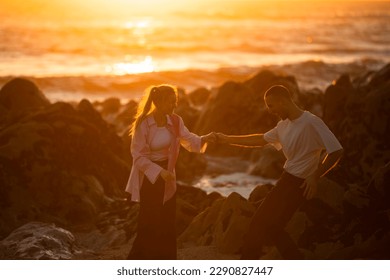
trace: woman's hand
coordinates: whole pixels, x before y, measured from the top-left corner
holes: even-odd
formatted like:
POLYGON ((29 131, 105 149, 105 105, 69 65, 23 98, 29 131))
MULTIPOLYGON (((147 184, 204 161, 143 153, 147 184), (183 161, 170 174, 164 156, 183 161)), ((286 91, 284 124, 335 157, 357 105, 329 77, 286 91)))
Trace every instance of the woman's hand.
POLYGON ((175 178, 175 176, 173 172, 168 171, 164 169, 162 169, 160 173, 160 175, 163 179, 166 182, 172 180, 176 179, 175 178))
POLYGON ((217 139, 216 138, 215 132, 212 132, 206 135, 201 136, 202 142, 202 143, 206 142, 211 143, 215 143, 217 139))

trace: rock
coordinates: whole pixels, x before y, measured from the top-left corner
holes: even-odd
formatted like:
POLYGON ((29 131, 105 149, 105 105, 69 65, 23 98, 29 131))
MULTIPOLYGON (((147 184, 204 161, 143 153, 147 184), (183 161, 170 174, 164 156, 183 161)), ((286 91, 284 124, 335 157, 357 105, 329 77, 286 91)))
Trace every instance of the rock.
POLYGON ((195 207, 197 212, 199 213, 203 211, 205 209, 213 204, 214 202, 222 197, 220 194, 215 192, 208 194, 204 191, 196 187, 185 185, 178 183, 177 188, 177 197, 188 203, 193 207, 195 207))
POLYGON ((194 106, 202 106, 206 104, 211 93, 208 89, 204 88, 199 88, 188 94, 190 95, 188 95, 191 102, 194 106))
POLYGON ((318 198, 313 198, 313 199, 305 201, 298 211, 295 215, 301 215, 295 218, 299 218, 295 223, 295 229, 290 227, 291 235, 295 230, 295 238, 299 238, 297 243, 299 247, 304 249, 314 251, 315 244, 337 241, 340 235, 340 230, 342 227, 344 220, 343 214, 335 210, 330 206, 318 198))
POLYGON ((378 71, 374 72, 372 76, 371 76, 369 80, 368 87, 375 88, 377 88, 379 84, 380 85, 387 84, 390 79, 390 64, 388 64, 378 71))
POLYGON ((204 155, 189 152, 182 147, 177 160, 175 171, 176 170, 177 179, 187 182, 191 182, 194 178, 199 177, 205 172, 207 166, 207 162, 204 155))
POLYGON ((188 96, 184 91, 185 90, 179 90, 178 93, 178 104, 176 110, 175 108, 175 113, 182 117, 184 123, 187 128, 191 131, 193 131, 194 126, 199 116, 199 111, 192 106, 190 100, 188 96))
POLYGON ((248 80, 244 82, 245 85, 252 89, 256 96, 259 102, 263 101, 264 95, 267 90, 273 85, 277 85, 278 84, 283 85, 290 89, 294 99, 295 98, 299 90, 295 77, 291 76, 278 75, 268 70, 263 70, 252 77, 248 80))
POLYGON ((303 91, 298 94, 297 95, 297 104, 302 108, 322 118, 324 113, 323 110, 324 99, 324 95, 320 89, 314 88, 314 89, 307 91, 303 91))
POLYGON ((180 198, 177 199, 176 214, 176 231, 178 236, 183 232, 192 221, 195 216, 199 214, 199 211, 197 207, 184 200, 180 198))
POLYGON ((22 78, 14 78, 8 82, 1 88, 0 93, 0 104, 10 112, 14 114, 18 113, 19 114, 28 111, 46 107, 50 104, 50 103, 40 90, 35 83, 29 80, 22 78))
POLYGON ((250 194, 249 198, 248 199, 249 202, 257 204, 262 201, 273 187, 273 185, 271 184, 267 184, 263 185, 259 185, 254 188, 250 194))
POLYGON ((270 146, 265 146, 255 154, 254 152, 251 157, 257 159, 254 163, 249 170, 249 175, 255 175, 260 176, 266 178, 271 178, 276 179, 280 177, 283 171, 283 166, 286 159, 281 151, 278 151, 274 148, 270 146))
POLYGON ((329 87, 325 93, 325 110, 324 119, 331 129, 336 135, 343 146, 345 151, 340 165, 345 173, 344 177, 349 181, 356 180, 366 186, 378 169, 390 161, 390 134, 386 132, 390 122, 390 115, 387 113, 390 109, 390 96, 388 93, 390 89, 389 76, 389 64, 377 72, 360 77, 351 83, 350 79, 348 75, 344 75, 333 85, 329 87))
POLYGON ((290 220, 287 224, 285 229, 288 233, 295 243, 298 243, 300 238, 306 229, 307 225, 311 224, 310 223, 309 219, 305 212, 301 211, 296 211, 290 220))
POLYGON ((129 132, 129 128, 134 119, 134 118, 136 114, 138 103, 132 100, 131 99, 128 103, 123 106, 122 107, 115 119, 113 123, 116 127, 119 135, 123 135, 127 138, 129 139, 131 137, 128 137, 129 132))
POLYGON ((326 89, 324 96, 323 107, 324 112, 323 119, 334 133, 339 133, 339 126, 341 123, 340 121, 344 115, 345 106, 348 96, 354 89, 348 74, 343 75, 331 85, 326 89))
MULTIPOLYGON (((323 260, 330 259, 334 259, 334 255, 338 253, 335 252, 341 252, 339 251, 343 250, 344 246, 341 242, 337 241, 338 242, 328 242, 317 244, 316 245, 314 250, 313 259, 323 260)), ((335 259, 339 259, 341 258, 337 258, 335 259)))
POLYGON ((99 113, 100 113, 102 118, 108 123, 114 125, 118 134, 128 137, 129 127, 133 121, 136 114, 138 103, 133 100, 131 100, 123 106, 118 98, 109 98, 101 102, 94 102, 93 106, 94 106, 99 113))
POLYGON ((49 224, 38 222, 30 222, 13 231, 9 236, 0 242, 0 259, 19 260, 57 260, 72 259, 73 255, 78 253, 79 249, 75 242, 75 239, 72 233, 53 224, 49 224))
POLYGON ((378 170, 368 186, 367 193, 371 198, 370 202, 373 207, 379 210, 390 209, 388 202, 390 201, 390 162, 382 167, 378 169, 378 170))
POLYGON ((198 246, 216 246, 219 252, 228 254, 230 253, 234 254, 238 252, 242 246, 243 241, 243 237, 249 225, 250 220, 254 212, 255 208, 237 193, 233 193, 225 199, 221 199, 217 201, 211 206, 194 218, 192 222, 180 236, 178 242, 181 244, 189 243, 198 246))
MULTIPOLYGON (((194 128, 194 132, 201 134, 205 134, 211 131, 222 132, 228 134, 245 134, 265 132, 275 126, 278 120, 276 116, 270 114, 266 108, 264 102, 264 93, 271 85, 278 84, 283 84, 289 87, 295 95, 299 91, 294 78, 292 77, 279 76, 269 71, 263 71, 243 83, 229 81, 225 83, 219 88, 212 92, 207 103, 201 113, 194 128)), ((213 145, 208 151, 213 154, 225 156, 235 156, 239 155, 246 158, 250 157, 252 150, 238 147, 223 145, 213 145)))
MULTIPOLYGON (((99 103, 98 104, 98 105, 100 108, 99 112, 101 113, 103 117, 109 115, 118 113, 119 109, 120 111, 121 104, 120 99, 115 97, 111 97, 104 100, 103 102, 99 103)), ((96 106, 95 103, 94 106, 96 106)))
POLYGON ((197 246, 199 247, 179 248, 178 251, 178 260, 235 260, 239 259, 239 255, 235 254, 226 254, 219 252, 218 248, 215 246, 197 246))
POLYGON ((9 120, 6 127, 0 131, 0 171, 2 175, 0 179, 0 193, 2 197, 0 201, 3 207, 0 217, 0 236, 4 237, 17 227, 33 220, 42 220, 64 225, 74 225, 82 223, 93 223, 97 215, 114 200, 123 196, 123 188, 128 178, 130 170, 130 159, 126 158, 125 148, 121 139, 116 133, 114 128, 106 123, 99 114, 87 100, 83 100, 76 109, 68 104, 60 102, 32 111, 21 119, 9 120))
POLYGON ((390 232, 388 231, 384 233, 379 231, 367 239, 363 241, 357 236, 356 240, 354 245, 342 248, 336 248, 339 250, 332 250, 329 255, 328 259, 345 260, 357 259, 376 260, 381 259, 388 260, 390 256, 388 249, 390 246, 390 232))
POLYGON ((345 190, 343 186, 342 186, 336 182, 326 177, 321 177, 318 183, 317 195, 316 193, 315 197, 319 199, 328 205, 337 212, 341 213, 343 210, 343 206, 344 196, 345 190))
POLYGON ((218 92, 214 95, 203 112, 198 121, 195 127, 195 132, 203 134, 213 131, 217 131, 232 134, 242 134, 243 132, 253 130, 254 124, 258 122, 260 118, 258 113, 259 105, 254 102, 254 94, 251 89, 243 84, 234 82, 227 82, 219 88, 218 92), (247 117, 251 115, 251 119, 247 117))
POLYGON ((356 184, 354 184, 349 186, 348 190, 345 192, 344 197, 344 202, 350 206, 348 207, 352 207, 358 210, 358 211, 362 211, 368 207, 370 202, 370 198, 366 192, 364 187, 362 187, 356 184))

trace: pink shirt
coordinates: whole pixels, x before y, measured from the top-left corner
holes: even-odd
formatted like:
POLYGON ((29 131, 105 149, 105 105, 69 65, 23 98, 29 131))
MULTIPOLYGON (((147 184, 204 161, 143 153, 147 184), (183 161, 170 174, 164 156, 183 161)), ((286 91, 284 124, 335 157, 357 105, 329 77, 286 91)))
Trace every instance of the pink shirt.
MULTIPOLYGON (((155 121, 152 115, 148 115, 135 130, 132 140, 131 147, 131 152, 133 159, 133 164, 126 188, 127 192, 131 193, 132 197, 132 201, 140 201, 140 191, 145 175, 151 183, 155 183, 162 169, 159 165, 151 161, 150 156, 151 152, 150 143, 158 129, 155 121)), ((177 115, 167 116, 167 128, 171 133, 173 135, 170 147, 170 152, 168 156, 168 171, 175 173, 175 167, 180 148, 181 145, 190 152, 194 152, 203 153, 207 147, 207 142, 201 147, 201 137, 189 131, 185 126, 181 117, 177 115)), ((165 202, 171 198, 172 198, 176 191, 176 180, 172 180, 166 183, 163 202, 165 202)))

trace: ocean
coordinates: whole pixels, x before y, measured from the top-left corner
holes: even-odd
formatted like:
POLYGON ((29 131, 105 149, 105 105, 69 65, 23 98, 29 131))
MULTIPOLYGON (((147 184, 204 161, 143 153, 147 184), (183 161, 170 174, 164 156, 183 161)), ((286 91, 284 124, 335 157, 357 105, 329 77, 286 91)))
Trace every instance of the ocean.
POLYGON ((51 101, 75 101, 85 98, 97 100, 113 96, 125 101, 138 98, 146 87, 153 84, 170 83, 189 91, 202 87, 210 88, 217 87, 228 80, 242 81, 264 68, 281 73, 295 76, 300 87, 305 89, 318 88, 322 90, 341 74, 359 75, 367 71, 378 69, 390 61, 390 2, 307 3, 303 2, 291 3, 269 2, 267 4, 228 9, 221 7, 212 9, 177 11, 166 14, 150 16, 135 15, 98 17, 63 17, 59 19, 30 15, 26 21, 3 12, 0 28, 0 86, 13 77, 22 76, 34 79, 51 101))

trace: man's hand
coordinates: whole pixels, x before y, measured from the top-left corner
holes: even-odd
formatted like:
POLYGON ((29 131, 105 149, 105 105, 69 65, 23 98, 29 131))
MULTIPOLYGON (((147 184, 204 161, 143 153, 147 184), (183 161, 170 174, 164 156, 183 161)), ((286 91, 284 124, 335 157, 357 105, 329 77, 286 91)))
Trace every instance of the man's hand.
POLYGON ((175 177, 174 173, 172 172, 170 172, 164 169, 162 169, 160 173, 160 175, 163 179, 166 182, 174 179, 175 177))
POLYGON ((228 143, 228 136, 222 133, 216 133, 216 140, 217 138, 216 142, 219 144, 224 144, 228 143))

